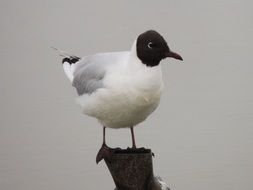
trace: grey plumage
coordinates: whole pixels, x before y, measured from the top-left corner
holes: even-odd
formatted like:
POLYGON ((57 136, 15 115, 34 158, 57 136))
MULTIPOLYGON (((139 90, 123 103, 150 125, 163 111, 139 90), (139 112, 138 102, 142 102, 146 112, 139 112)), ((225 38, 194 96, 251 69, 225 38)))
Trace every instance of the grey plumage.
POLYGON ((78 95, 89 94, 93 93, 95 91, 99 88, 101 88, 103 87, 103 83, 102 79, 103 79, 105 74, 105 70, 101 67, 98 65, 100 65, 99 62, 90 62, 89 59, 85 59, 84 58, 83 63, 77 65, 77 67, 78 67, 74 73, 74 78, 72 84, 76 89, 78 94, 78 95))
POLYGON ((116 52, 114 53, 107 53, 99 54, 82 58, 81 60, 76 63, 76 67, 74 72, 73 75, 74 76, 72 84, 76 89, 79 96, 85 94, 90 94, 94 92, 98 89, 104 87, 104 85, 103 80, 106 74, 106 68, 112 64, 114 64, 118 63, 119 59, 121 59, 129 54, 129 52, 116 52))

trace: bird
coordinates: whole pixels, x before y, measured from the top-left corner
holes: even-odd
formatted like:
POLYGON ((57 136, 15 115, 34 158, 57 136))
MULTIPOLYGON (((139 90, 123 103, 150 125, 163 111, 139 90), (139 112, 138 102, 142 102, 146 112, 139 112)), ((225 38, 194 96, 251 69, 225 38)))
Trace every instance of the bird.
POLYGON ((62 64, 64 72, 77 92, 77 96, 76 101, 80 106, 83 113, 89 116, 96 118, 103 127, 103 142, 96 159, 97 163, 104 157, 110 155, 109 147, 107 146, 105 136, 106 128, 111 128, 115 129, 124 128, 130 128, 132 140, 132 149, 137 149, 134 132, 134 127, 145 120, 158 106, 160 101, 161 95, 163 88, 162 71, 160 61, 166 58, 172 58, 183 61, 183 58, 177 53, 171 50, 163 36, 154 30, 149 30, 140 34, 134 41, 129 51, 124 51, 101 53, 80 57, 66 53, 60 50, 60 55, 63 56, 62 64))

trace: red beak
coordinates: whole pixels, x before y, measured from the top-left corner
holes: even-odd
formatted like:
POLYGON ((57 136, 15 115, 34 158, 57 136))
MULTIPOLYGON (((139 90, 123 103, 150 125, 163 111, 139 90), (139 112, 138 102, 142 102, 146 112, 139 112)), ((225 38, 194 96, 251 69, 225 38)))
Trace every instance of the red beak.
POLYGON ((164 56, 169 57, 183 61, 183 58, 178 54, 172 51, 170 51, 164 54, 166 55, 164 56))

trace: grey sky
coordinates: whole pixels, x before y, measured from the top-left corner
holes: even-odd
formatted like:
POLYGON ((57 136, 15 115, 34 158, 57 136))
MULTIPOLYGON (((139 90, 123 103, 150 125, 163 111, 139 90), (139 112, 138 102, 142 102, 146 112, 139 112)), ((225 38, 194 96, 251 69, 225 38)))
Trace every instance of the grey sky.
MULTIPOLYGON (((6 190, 101 189, 114 189, 114 184, 104 164, 95 165, 95 157, 102 141, 102 128, 96 120, 83 115, 75 102, 76 93, 65 76, 61 67, 61 60, 49 46, 55 46, 80 56, 100 52, 129 50, 135 38, 147 29, 155 29, 163 35, 172 49, 181 54, 184 59, 184 65, 174 60, 163 60, 163 69, 165 88, 160 106, 149 119, 136 128, 136 137, 137 145, 151 148, 156 155, 154 159, 155 173, 161 176, 172 189, 184 189, 191 190, 202 189, 209 190, 213 189, 224 190, 251 189, 253 185, 253 107, 253 91, 252 87, 253 77, 253 60, 252 56, 253 44, 253 2, 248 0, 194 1, 171 0, 167 1, 109 1, 60 1, 50 0, 40 1, 32 0, 14 1, 0 0, 0 54, 1 58, 0 87, 0 189, 6 190)), ((131 145, 130 130, 108 130, 107 139, 109 145, 126 147, 131 145)))

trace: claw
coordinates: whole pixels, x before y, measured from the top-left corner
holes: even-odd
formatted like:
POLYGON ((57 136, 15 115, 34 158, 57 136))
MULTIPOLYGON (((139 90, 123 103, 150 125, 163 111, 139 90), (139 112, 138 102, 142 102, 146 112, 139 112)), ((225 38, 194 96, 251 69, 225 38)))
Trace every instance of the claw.
POLYGON ((100 149, 96 157, 96 163, 98 164, 101 160, 105 159, 110 160, 112 155, 112 152, 110 148, 105 144, 103 144, 100 149))

